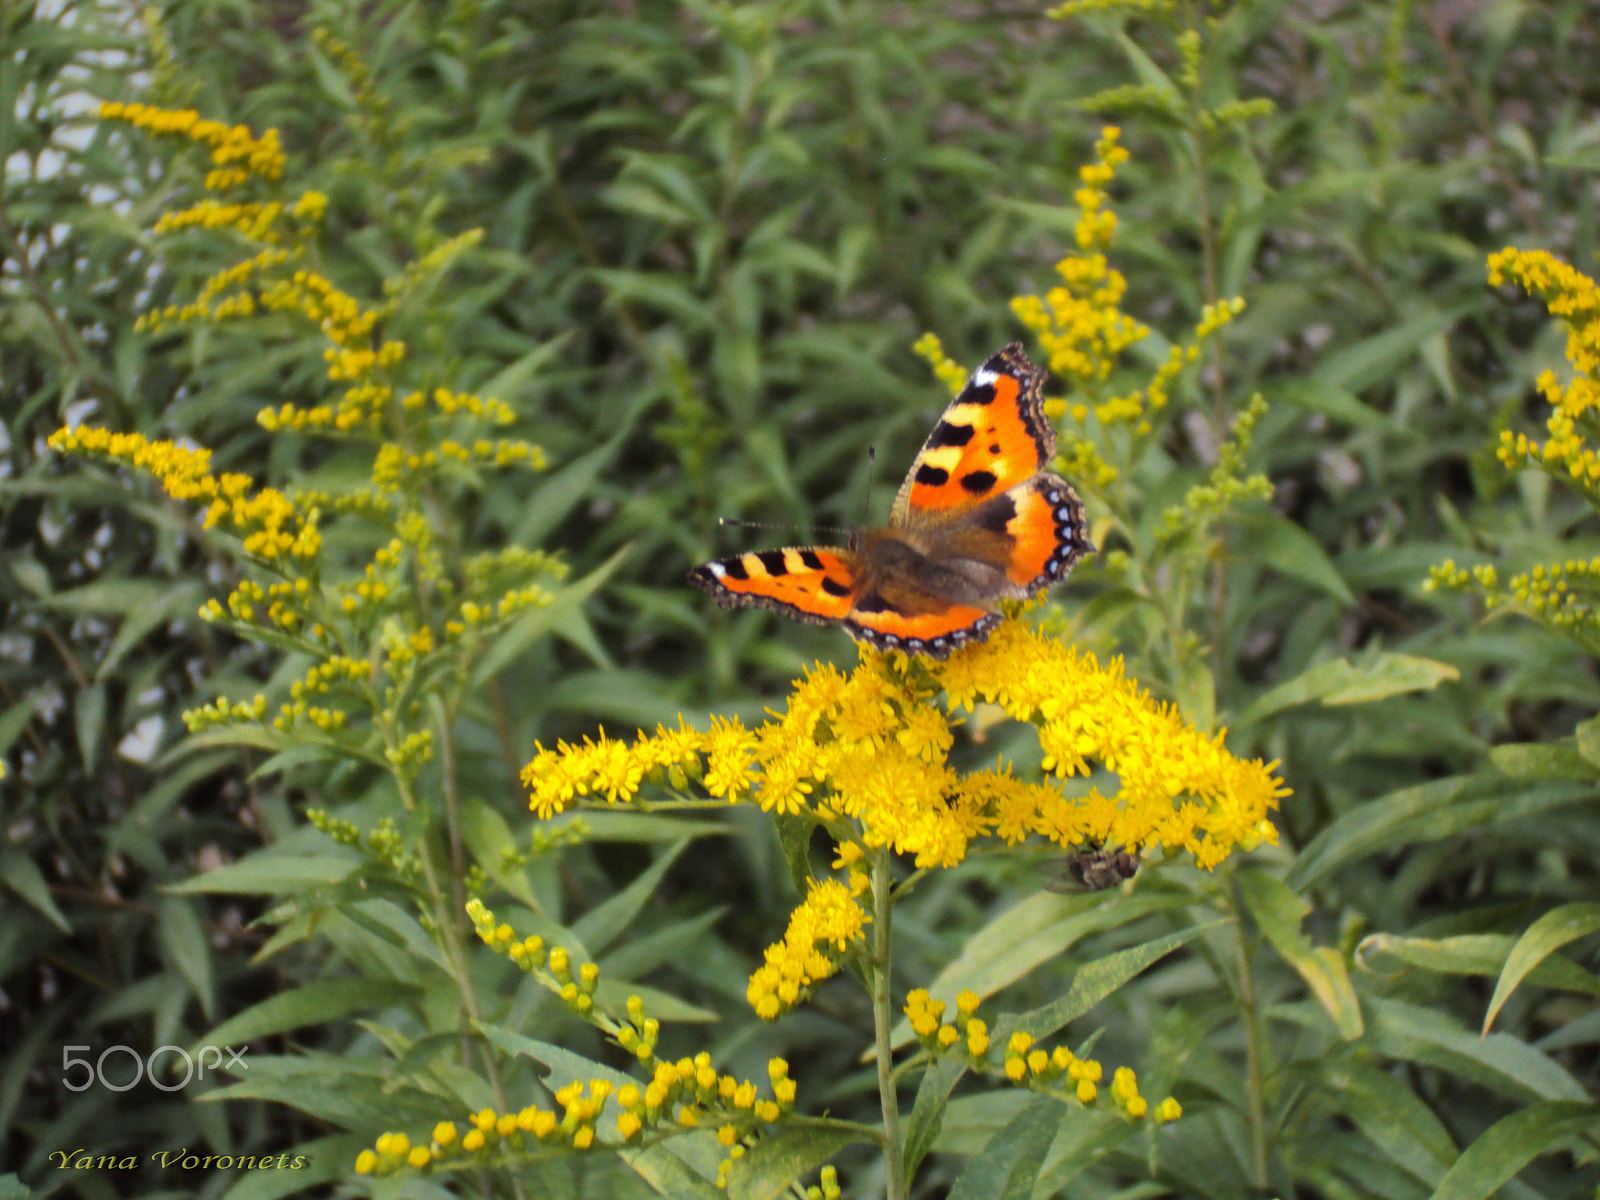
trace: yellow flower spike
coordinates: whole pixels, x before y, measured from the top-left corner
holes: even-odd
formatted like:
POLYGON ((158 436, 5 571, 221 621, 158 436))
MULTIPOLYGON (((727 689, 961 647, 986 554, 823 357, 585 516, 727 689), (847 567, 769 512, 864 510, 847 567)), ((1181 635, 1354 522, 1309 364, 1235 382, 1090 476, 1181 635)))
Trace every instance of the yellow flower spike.
POLYGON ((374 1151, 369 1149, 361 1151, 356 1160, 354 1168, 356 1173, 362 1175, 372 1175, 377 1168, 379 1160, 374 1151))
POLYGON ((468 1153, 475 1153, 486 1145, 486 1139, 482 1131, 476 1128, 469 1131, 462 1139, 462 1150, 468 1153))
POLYGON ((421 1146, 412 1147, 407 1157, 407 1164, 414 1169, 421 1169, 427 1166, 431 1160, 432 1156, 429 1149, 421 1146))

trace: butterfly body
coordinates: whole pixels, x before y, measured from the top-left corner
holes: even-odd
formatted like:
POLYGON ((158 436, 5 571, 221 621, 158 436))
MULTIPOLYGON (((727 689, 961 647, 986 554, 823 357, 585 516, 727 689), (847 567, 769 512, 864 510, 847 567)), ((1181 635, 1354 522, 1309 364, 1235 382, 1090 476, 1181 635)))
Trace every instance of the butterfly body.
POLYGON ((944 657, 960 645, 984 640, 1001 619, 993 607, 1001 599, 1024 599, 1057 582, 1091 550, 1080 500, 1063 480, 1041 470, 1055 452, 1055 436, 1042 411, 1043 372, 1034 367, 1016 344, 987 359, 950 406, 924 444, 898 494, 887 527, 855 530, 847 548, 813 546, 754 552, 705 564, 690 573, 688 582, 710 593, 722 607, 766 606, 803 622, 843 625, 852 636, 876 647, 944 657))

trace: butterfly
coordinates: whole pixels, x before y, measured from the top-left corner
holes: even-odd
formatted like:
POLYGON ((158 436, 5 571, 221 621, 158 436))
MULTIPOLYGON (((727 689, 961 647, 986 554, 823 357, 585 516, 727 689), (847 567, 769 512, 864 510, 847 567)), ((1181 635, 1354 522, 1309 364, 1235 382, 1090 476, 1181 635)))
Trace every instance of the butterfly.
POLYGON ((1046 374, 1029 361, 1019 343, 996 352, 975 372, 935 426, 916 457, 894 503, 887 527, 854 530, 847 548, 811 545, 753 552, 700 565, 687 575, 691 584, 709 593, 722 608, 759 605, 806 623, 841 624, 852 637, 871 646, 945 659, 956 647, 983 641, 1002 619, 995 607, 998 600, 1027 598, 1063 579, 1074 564, 1091 551, 1081 500, 1065 481, 1043 470, 1055 453, 1056 434, 1043 413, 1042 389, 1046 374))

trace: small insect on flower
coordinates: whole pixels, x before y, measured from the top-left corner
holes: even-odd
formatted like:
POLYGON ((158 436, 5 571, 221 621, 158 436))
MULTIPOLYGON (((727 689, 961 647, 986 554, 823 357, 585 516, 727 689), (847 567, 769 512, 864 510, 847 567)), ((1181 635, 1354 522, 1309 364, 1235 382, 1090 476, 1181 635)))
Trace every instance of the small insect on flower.
POLYGON ((1045 885, 1048 891, 1060 893, 1102 891, 1118 885, 1132 878, 1139 869, 1141 861, 1139 855, 1120 846, 1108 846, 1085 844, 1056 864, 1056 877, 1045 885))

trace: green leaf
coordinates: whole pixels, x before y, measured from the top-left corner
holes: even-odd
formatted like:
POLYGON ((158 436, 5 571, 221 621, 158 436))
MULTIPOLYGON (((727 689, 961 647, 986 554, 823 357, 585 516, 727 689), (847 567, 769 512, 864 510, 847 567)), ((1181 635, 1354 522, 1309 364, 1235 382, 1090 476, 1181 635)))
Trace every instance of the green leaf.
POLYGON ((1283 397, 1287 402, 1327 416, 1356 428, 1374 430, 1392 434, 1405 434, 1411 431, 1406 424, 1379 410, 1364 403, 1349 389, 1320 383, 1309 379, 1286 387, 1283 397))
POLYGON ((1235 521, 1241 532, 1238 544, 1238 553, 1309 585, 1347 606, 1354 605, 1355 597, 1320 544, 1300 526, 1275 512, 1240 512, 1235 521))
POLYGON ((922 1075, 912 1111, 904 1127, 904 1173, 907 1180, 913 1179, 918 1168, 937 1140, 952 1091, 967 1070, 966 1065, 955 1055, 938 1058, 922 1075))
POLYGON ((1070 1022, 1082 1016, 1145 969, 1171 952, 1223 922, 1215 921, 1188 928, 1087 962, 1076 971, 1067 994, 1048 1005, 1001 1019, 992 1040, 1002 1045, 1017 1029, 1027 1033, 1037 1041, 1051 1036, 1070 1022))
MULTIPOLYGON (((1138 895, 1125 896, 1116 890, 1071 896, 1037 893, 999 915, 969 937, 960 954, 940 972, 927 989, 933 997, 953 1006, 958 993, 967 989, 984 998, 1021 978, 1045 962, 1053 961, 1084 936, 1123 925, 1146 915, 1180 906, 1184 901, 1178 896, 1138 895)), ((914 1037, 908 1021, 901 1020, 891 1037, 896 1048, 914 1037)))
POLYGON ((1345 1040, 1353 1040, 1361 1035, 1364 1024, 1360 1007, 1343 958, 1330 947, 1313 947, 1300 931, 1300 925, 1312 907, 1278 880, 1261 870, 1251 869, 1239 872, 1237 877, 1245 905, 1269 942, 1303 979, 1345 1040))
POLYGON ((218 1045, 238 1045, 294 1029, 337 1021, 353 1013, 405 1003, 420 994, 418 990, 391 979, 360 979, 350 978, 314 983, 276 994, 238 1013, 209 1032, 200 1042, 218 1045))
POLYGON ((1449 328, 1466 310, 1448 312, 1426 312, 1347 347, 1324 355, 1311 377, 1315 385, 1322 387, 1343 388, 1356 392, 1391 377, 1399 368, 1421 353, 1428 339, 1449 328))
POLYGON ((1574 732, 1574 742, 1579 753, 1585 761, 1596 767, 1600 767, 1600 716, 1579 723, 1574 732))
POLYGON ((106 685, 94 684, 79 692, 74 702, 75 725, 81 754, 86 769, 93 771, 99 761, 104 741, 104 727, 107 705, 106 685))
POLYGON ((801 897, 808 895, 812 873, 809 854, 811 837, 818 823, 810 816, 775 813, 773 819, 781 850, 795 891, 801 897))
POLYGON ((736 1160, 729 1175, 728 1195, 734 1200, 775 1200, 790 1193, 790 1185, 824 1164, 844 1146, 867 1140, 863 1134, 832 1128, 801 1127, 797 1128, 778 1128, 764 1134, 755 1147, 736 1160))
POLYGON ((1494 822, 1523 820, 1548 809, 1592 800, 1593 784, 1509 781, 1499 776, 1456 776, 1402 789, 1349 810, 1311 840, 1285 877, 1285 884, 1295 891, 1305 891, 1345 863, 1371 853, 1409 848, 1420 842, 1438 840, 1494 822))
POLYGON ((1326 662, 1308 669, 1295 678, 1264 693, 1238 717, 1239 724, 1251 723, 1287 708, 1313 701, 1329 706, 1365 703, 1404 693, 1430 690, 1442 682, 1459 678, 1458 668, 1430 659, 1402 654, 1378 653, 1357 664, 1343 659, 1326 662))
POLYGON ((1596 768, 1573 743, 1511 743, 1493 746, 1488 757, 1496 769, 1509 776, 1530 779, 1593 779, 1596 775, 1596 768))
POLYGON ((524 509, 511 539, 519 545, 538 545, 577 506, 593 495, 594 482, 613 461, 631 430, 631 418, 612 437, 547 477, 524 509))
POLYGON ((638 995, 643 1002, 650 1016, 665 1023, 689 1023, 710 1024, 721 1019, 717 1012, 691 1003, 671 994, 630 980, 609 977, 603 971, 594 993, 596 1001, 603 1008, 622 1012, 630 996, 638 995))
POLYGON ((202 583, 190 581, 165 588, 151 603, 129 610, 96 669, 95 680, 101 683, 111 677, 126 655, 155 628, 179 615, 193 616, 207 590, 202 583))
POLYGON ((551 604, 541 608, 532 609, 516 620, 497 638, 478 663, 473 677, 475 686, 481 686, 519 654, 544 636, 573 610, 581 605, 602 586, 620 566, 631 549, 631 545, 625 545, 612 554, 606 561, 582 579, 557 591, 551 604))
MULTIPOLYGON (((572 820, 581 820, 587 830, 585 841, 637 843, 666 842, 714 836, 729 836, 736 831, 728 825, 716 820, 689 818, 680 814, 619 811, 586 811, 572 820)), ((561 823, 559 819, 550 826, 553 830, 561 823)))
POLYGON ((668 848, 627 887, 585 914, 571 925, 573 931, 593 955, 599 955, 624 931, 647 903, 662 879, 689 843, 686 838, 668 848))
POLYGON ((1587 902, 1563 905, 1544 914, 1525 930, 1506 959, 1485 1016, 1481 1031, 1487 1034, 1500 1008, 1524 978, 1545 959, 1561 946, 1600 930, 1600 904, 1587 902))
POLYGON ((1394 1077, 1389 1072, 1349 1056, 1324 1056, 1317 1061, 1316 1074, 1327 1094, 1351 1122, 1393 1162, 1428 1187, 1436 1186, 1457 1156, 1456 1146, 1442 1120, 1408 1088, 1396 1086, 1394 1077))
POLYGON ((1588 1101, 1582 1085, 1551 1058, 1517 1038, 1495 1033, 1484 1036, 1462 1029, 1456 1022, 1439 1012, 1381 998, 1369 1003, 1369 1023, 1373 1047, 1381 1054, 1438 1067, 1520 1101, 1543 1100, 1588 1101))
POLYGON ((1431 1200, 1486 1200, 1536 1156, 1558 1150, 1563 1138, 1590 1134, 1598 1112, 1594 1105, 1585 1102, 1545 1100, 1504 1117, 1479 1136, 1461 1155, 1432 1194, 1431 1200))
POLYGON ((191 901, 170 895, 162 898, 158 905, 157 933, 160 944, 169 963, 185 981, 209 1018, 215 1010, 216 1000, 210 945, 191 901))
MULTIPOLYGON (((1373 962, 1377 955, 1388 955, 1404 963, 1440 973, 1486 977, 1501 975, 1514 942, 1510 935, 1494 934, 1460 935, 1435 939, 1378 934, 1364 938, 1359 947, 1361 961, 1379 974, 1389 974, 1381 963, 1373 962)), ((1548 957, 1531 967, 1531 980, 1539 985, 1591 995, 1600 994, 1600 979, 1564 957, 1548 957)))
POLYGON ((360 868, 362 859, 355 852, 329 851, 313 855, 301 855, 278 851, 265 851, 168 886, 164 890, 175 895, 212 894, 291 894, 315 887, 338 883, 360 868))
POLYGON ((1065 1104, 1051 1097, 1042 1096, 1035 1099, 989 1142, 984 1151, 971 1162, 949 1194, 949 1200, 1031 1200, 1034 1183, 1066 1112, 1065 1104))
POLYGON ((18 850, 12 849, 0 854, 0 883, 42 914, 64 933, 71 933, 71 924, 52 899, 47 881, 32 858, 18 850))

